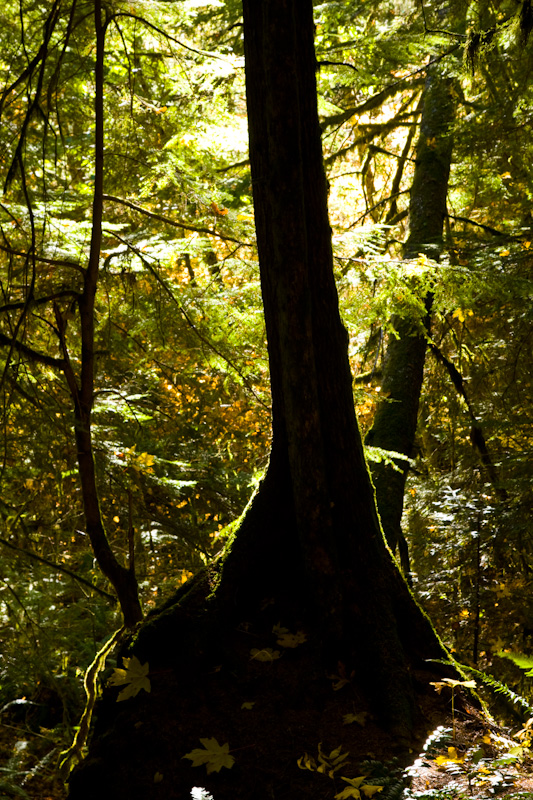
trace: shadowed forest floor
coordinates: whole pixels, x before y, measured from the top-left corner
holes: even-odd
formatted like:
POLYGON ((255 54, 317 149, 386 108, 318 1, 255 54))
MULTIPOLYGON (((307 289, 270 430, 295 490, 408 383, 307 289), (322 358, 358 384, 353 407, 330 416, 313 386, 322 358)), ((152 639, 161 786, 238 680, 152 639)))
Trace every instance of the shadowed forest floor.
MULTIPOLYGON (((293 648, 275 644, 262 648, 246 631, 239 632, 231 649, 235 659, 200 670, 185 693, 175 669, 150 671, 151 693, 143 691, 115 706, 120 687, 111 687, 97 713, 101 721, 110 714, 114 717, 112 740, 108 734, 96 744, 82 783, 88 780, 86 796, 106 800, 116 796, 142 800, 185 798, 198 786, 197 797, 215 800, 261 798, 322 800, 373 797, 398 800, 409 786, 408 796, 446 800, 450 798, 533 797, 533 760, 529 754, 527 729, 520 738, 485 718, 467 699, 456 693, 454 719, 451 715, 451 697, 438 696, 431 684, 436 675, 419 673, 415 677, 423 717, 417 740, 410 750, 379 728, 342 663, 333 674, 303 677, 310 669, 305 642, 293 648), (98 759, 102 753, 113 758, 113 773, 106 776, 98 759), (91 784, 105 777, 105 789, 97 794, 91 784)), ((66 747, 58 728, 51 730, 10 719, 7 711, 3 714, 0 743, 2 763, 0 799, 21 797, 33 800, 65 800, 67 793, 55 770, 59 752, 66 747)), ((76 797, 85 796, 78 785, 76 797)))

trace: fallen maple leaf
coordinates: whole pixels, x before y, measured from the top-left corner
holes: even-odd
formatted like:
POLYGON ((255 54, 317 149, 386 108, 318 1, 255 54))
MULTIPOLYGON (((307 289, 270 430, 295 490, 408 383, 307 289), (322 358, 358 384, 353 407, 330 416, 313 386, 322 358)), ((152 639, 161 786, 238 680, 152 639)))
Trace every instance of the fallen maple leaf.
POLYGON ((200 766, 205 765, 208 773, 219 772, 222 767, 231 768, 235 762, 234 757, 229 754, 229 744, 227 743, 220 745, 215 738, 200 738, 203 748, 196 748, 182 757, 192 760, 192 766, 200 766))
POLYGON ((113 674, 109 680, 109 684, 114 686, 125 685, 118 695, 117 702, 136 696, 141 689, 151 692, 151 685, 148 676, 149 670, 149 666, 148 662, 141 665, 136 655, 129 658, 123 658, 123 662, 125 669, 115 668, 113 674))
POLYGON ((257 648, 252 648, 250 652, 251 654, 251 660, 254 660, 264 662, 271 662, 274 660, 279 659, 281 655, 279 650, 274 650, 271 648, 265 648, 261 649, 257 648))
POLYGON ((363 711, 356 713, 348 713, 343 716, 343 721, 345 725, 356 723, 362 726, 365 726, 367 717, 369 716, 369 713, 365 711, 363 711))
POLYGON ((273 626, 273 632, 278 637, 276 643, 281 646, 287 648, 294 648, 305 642, 308 636, 302 631, 298 631, 295 633, 291 633, 287 628, 283 627, 279 624, 273 626))

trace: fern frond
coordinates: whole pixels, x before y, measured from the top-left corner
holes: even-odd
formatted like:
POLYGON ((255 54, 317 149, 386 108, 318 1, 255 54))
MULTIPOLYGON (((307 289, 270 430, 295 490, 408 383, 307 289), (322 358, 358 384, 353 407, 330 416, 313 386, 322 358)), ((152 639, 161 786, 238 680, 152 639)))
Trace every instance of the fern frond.
POLYGON ((508 702, 511 709, 516 712, 519 708, 520 717, 527 718, 533 717, 533 707, 528 703, 526 699, 509 688, 506 684, 487 674, 474 668, 465 665, 461 665, 462 669, 470 674, 482 684, 502 697, 508 702))

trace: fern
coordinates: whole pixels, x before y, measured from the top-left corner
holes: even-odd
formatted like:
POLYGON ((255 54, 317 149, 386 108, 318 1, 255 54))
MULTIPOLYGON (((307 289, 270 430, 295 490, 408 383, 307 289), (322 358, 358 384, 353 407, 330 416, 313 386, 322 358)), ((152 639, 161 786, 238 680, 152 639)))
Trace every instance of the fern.
POLYGON ((384 790, 379 796, 380 800, 402 800, 405 791, 406 783, 404 778, 400 778, 393 781, 386 786, 384 790))
POLYGON ((366 782, 369 785, 379 785, 384 787, 382 792, 377 797, 381 800, 402 800, 405 789, 406 791, 407 779, 397 758, 393 758, 385 763, 374 759, 367 759, 360 763, 360 767, 362 771, 369 776, 366 782))
POLYGON ((533 707, 528 703, 526 699, 512 690, 504 683, 485 673, 465 665, 460 665, 464 671, 469 673, 481 683, 489 689, 502 696, 509 704, 511 709, 515 712, 519 709, 520 717, 528 718, 533 717, 533 707))

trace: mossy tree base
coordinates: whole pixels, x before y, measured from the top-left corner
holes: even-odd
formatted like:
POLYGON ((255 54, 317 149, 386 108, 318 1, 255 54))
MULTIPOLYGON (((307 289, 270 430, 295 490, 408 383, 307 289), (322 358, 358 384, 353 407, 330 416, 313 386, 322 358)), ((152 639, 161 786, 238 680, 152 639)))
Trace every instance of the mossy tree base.
MULTIPOLYGON (((118 687, 107 687, 96 709, 96 723, 87 760, 72 774, 69 800, 188 799, 193 786, 206 787, 216 800, 248 798, 330 797, 343 787, 323 775, 299 769, 296 761, 306 752, 316 757, 318 744, 327 752, 339 746, 350 753, 349 765, 340 774, 357 777, 360 761, 373 756, 386 760, 398 754, 407 762, 426 735, 436 713, 444 715, 447 699, 438 699, 429 683, 452 671, 425 659, 444 657, 437 637, 412 599, 391 558, 387 595, 396 592, 394 619, 401 634, 402 662, 407 664, 404 674, 387 677, 398 658, 377 619, 370 593, 364 610, 353 606, 352 624, 345 618, 346 635, 336 643, 325 637, 298 556, 298 546, 289 508, 285 514, 272 500, 279 487, 270 474, 256 496, 226 557, 184 586, 164 608, 150 615, 123 649, 123 655, 135 654, 141 663, 149 662, 151 691, 117 703, 118 687), (200 738, 215 738, 220 745, 227 742, 236 762, 232 768, 208 775, 205 767, 195 767, 183 756, 201 745, 200 738), (307 639, 294 648, 281 646, 273 628, 279 624, 293 633, 304 632, 307 639), (368 716, 360 723, 344 724, 344 715, 365 712, 368 716), (270 546, 278 555, 283 548, 286 559, 269 559, 270 546), (361 630, 361 613, 368 614, 368 624, 361 630), (379 650, 383 662, 370 661, 379 650)), ((384 576, 375 575, 374 582, 381 586, 384 576)), ((365 603, 363 591, 358 603, 365 603)))

